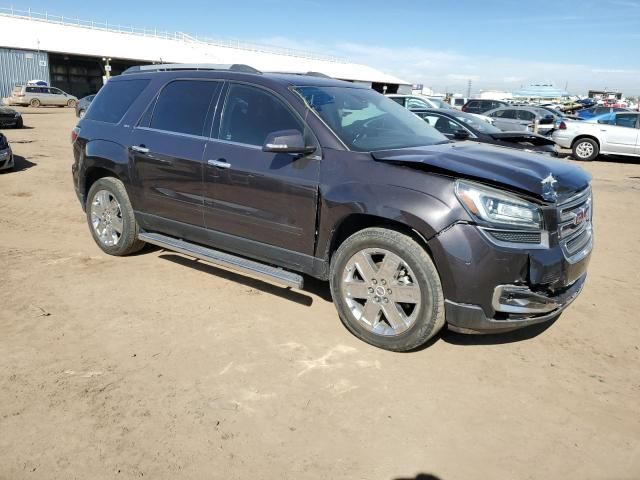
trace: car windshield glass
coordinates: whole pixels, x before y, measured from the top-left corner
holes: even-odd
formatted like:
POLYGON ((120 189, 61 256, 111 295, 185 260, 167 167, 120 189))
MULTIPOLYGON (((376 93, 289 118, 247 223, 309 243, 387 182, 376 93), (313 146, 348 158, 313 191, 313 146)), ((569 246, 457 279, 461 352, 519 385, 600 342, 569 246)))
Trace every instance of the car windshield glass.
POLYGON ((488 134, 501 132, 501 130, 497 128, 488 122, 474 115, 462 112, 456 112, 453 116, 458 120, 468 125, 472 128, 482 133, 488 134))
POLYGON ((349 149, 363 152, 397 148, 404 148, 442 143, 447 143, 448 139, 417 116, 390 99, 372 90, 360 88, 303 86, 295 89, 309 107, 315 111, 349 149))

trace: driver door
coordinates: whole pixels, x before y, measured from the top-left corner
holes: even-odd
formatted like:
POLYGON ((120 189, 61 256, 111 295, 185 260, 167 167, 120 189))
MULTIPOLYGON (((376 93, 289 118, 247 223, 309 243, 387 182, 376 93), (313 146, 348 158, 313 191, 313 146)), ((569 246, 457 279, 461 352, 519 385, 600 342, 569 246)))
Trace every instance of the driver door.
POLYGON ((262 152, 262 147, 267 135, 273 131, 293 129, 305 133, 307 129, 304 122, 279 96, 264 88, 245 84, 229 82, 221 114, 214 125, 212 136, 205 149, 204 175, 205 201, 204 224, 221 247, 225 247, 227 241, 233 250, 251 256, 256 256, 255 245, 271 246, 313 256, 320 169, 320 148, 313 154, 304 156, 281 153, 262 152))

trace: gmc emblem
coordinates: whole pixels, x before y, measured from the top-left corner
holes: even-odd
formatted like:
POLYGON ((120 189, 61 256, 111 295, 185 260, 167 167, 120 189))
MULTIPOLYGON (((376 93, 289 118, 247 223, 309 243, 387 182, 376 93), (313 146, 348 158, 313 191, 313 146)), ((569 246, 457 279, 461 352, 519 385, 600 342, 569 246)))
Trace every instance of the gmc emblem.
POLYGON ((575 212, 574 224, 577 226, 581 224, 585 221, 589 219, 589 213, 590 209, 588 206, 584 206, 586 207, 583 207, 579 210, 575 212))

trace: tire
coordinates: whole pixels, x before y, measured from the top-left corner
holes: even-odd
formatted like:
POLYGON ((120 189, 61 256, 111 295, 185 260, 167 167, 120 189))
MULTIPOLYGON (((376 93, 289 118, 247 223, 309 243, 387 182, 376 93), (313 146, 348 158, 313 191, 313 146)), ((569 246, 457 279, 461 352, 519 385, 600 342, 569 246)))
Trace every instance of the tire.
POLYGON ((82 109, 78 112, 78 116, 81 120, 83 118, 85 114, 85 111, 86 110, 82 109))
POLYGON ((368 228, 354 234, 342 243, 332 258, 330 270, 331 293, 341 321, 356 337, 374 346, 391 351, 410 351, 424 344, 441 330, 445 322, 444 301, 441 283, 436 267, 425 249, 410 237, 396 231, 382 228, 368 228))
POLYGON ((575 141, 572 146, 573 156, 576 160, 585 161, 591 161, 598 157, 599 153, 599 147, 598 143, 594 139, 588 138, 582 138, 575 141))
POLYGON ((23 128, 24 124, 23 122, 23 118, 21 117, 19 117, 15 124, 14 128, 19 129, 23 128))
POLYGON ((137 252, 144 247, 145 243, 138 239, 139 230, 130 201, 123 183, 118 179, 111 177, 103 177, 96 181, 91 187, 87 196, 86 211, 88 224, 92 235, 97 244, 105 253, 116 256, 123 256, 137 252), (114 205, 113 199, 117 205, 117 209, 114 205))
POLYGON ((29 103, 30 106, 35 108, 40 107, 41 103, 39 99, 35 98, 33 98, 29 103))
POLYGON ((69 101, 68 99, 67 106, 70 107, 75 108, 77 102, 75 101, 77 100, 70 99, 69 101))

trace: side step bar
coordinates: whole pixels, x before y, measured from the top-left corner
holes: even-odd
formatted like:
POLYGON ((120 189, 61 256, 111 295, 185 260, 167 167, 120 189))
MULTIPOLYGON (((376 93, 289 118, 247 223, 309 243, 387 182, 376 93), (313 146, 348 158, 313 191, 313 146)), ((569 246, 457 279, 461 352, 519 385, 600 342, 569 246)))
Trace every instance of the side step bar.
POLYGON ((156 233, 140 232, 139 239, 145 242, 156 245, 160 247, 187 255, 218 265, 228 268, 241 271, 267 279, 289 287, 300 289, 303 287, 303 278, 301 275, 251 260, 188 242, 175 238, 156 233))

